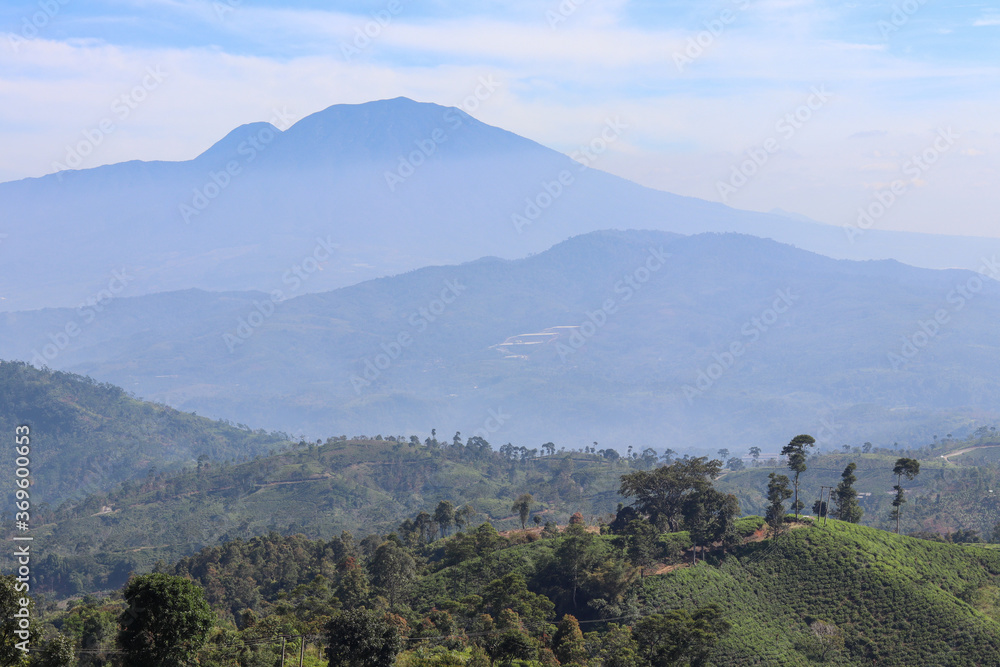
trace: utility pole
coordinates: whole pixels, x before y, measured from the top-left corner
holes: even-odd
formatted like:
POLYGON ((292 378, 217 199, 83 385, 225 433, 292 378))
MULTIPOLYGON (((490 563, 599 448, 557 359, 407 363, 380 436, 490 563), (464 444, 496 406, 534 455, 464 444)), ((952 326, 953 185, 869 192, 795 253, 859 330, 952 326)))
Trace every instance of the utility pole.
POLYGON ((305 650, 306 640, 307 636, 303 635, 300 640, 300 650, 299 663, 299 667, 303 667, 304 654, 305 650))
POLYGON ((284 667, 285 663, 285 652, 286 638, 283 634, 281 638, 282 639, 281 656, 281 661, 280 663, 281 667, 284 667))

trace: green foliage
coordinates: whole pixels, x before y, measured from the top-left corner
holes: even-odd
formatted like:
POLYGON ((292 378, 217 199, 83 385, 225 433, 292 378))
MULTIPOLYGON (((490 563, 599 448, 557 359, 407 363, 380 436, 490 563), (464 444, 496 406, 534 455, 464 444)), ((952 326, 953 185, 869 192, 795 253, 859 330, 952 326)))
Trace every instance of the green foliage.
POLYGON ((704 665, 720 636, 728 632, 730 625, 723 619, 721 609, 713 604, 690 613, 680 608, 661 614, 654 614, 639 621, 633 630, 640 653, 653 667, 667 667, 673 665, 704 665))
POLYGON ((705 490, 711 486, 711 481, 719 476, 722 466, 721 461, 698 458, 684 459, 650 471, 636 471, 622 475, 619 493, 626 498, 634 498, 633 505, 636 511, 645 516, 660 530, 669 529, 672 533, 680 529, 684 501, 689 494, 705 490))
MULTIPOLYGON (((287 436, 240 428, 137 399, 116 386, 69 373, 38 370, 22 362, 0 362, 0 432, 13 433, 14 426, 26 424, 32 427, 33 508, 42 512, 39 523, 51 521, 49 514, 61 502, 110 491, 119 484, 145 475, 148 470, 175 471, 203 456, 218 461, 247 458, 287 446, 287 436)), ((13 458, 5 457, 0 460, 0 474, 6 479, 13 479, 13 458)), ((90 514, 100 511, 102 502, 95 497, 85 508, 90 514)))
POLYGON ((858 523, 865 512, 860 506, 857 497, 857 492, 853 485, 858 480, 854 473, 857 466, 853 461, 843 471, 841 481, 834 491, 837 507, 836 514, 839 519, 852 523, 858 523))
POLYGON ((805 434, 796 436, 781 450, 781 454, 788 457, 787 466, 794 474, 793 482, 795 498, 793 502, 793 509, 798 520, 799 513, 803 506, 798 499, 799 481, 800 474, 806 471, 807 448, 815 445, 815 439, 811 436, 805 434))
POLYGON ((1000 580, 1000 554, 983 549, 918 540, 830 519, 826 528, 817 526, 792 529, 775 542, 749 543, 736 549, 716 567, 685 568, 643 580, 644 609, 683 608, 690 612, 715 602, 732 629, 720 639, 710 659, 717 665, 765 664, 778 665, 807 665, 820 649, 810 624, 819 619, 836 627, 843 637, 843 649, 830 648, 827 660, 855 664, 919 665, 934 664, 992 664, 1000 662, 1000 624, 986 612, 994 613, 994 593, 1000 580))
POLYGON ((771 472, 768 477, 769 481, 767 496, 769 503, 765 517, 773 536, 778 536, 784 530, 785 516, 784 501, 792 496, 792 491, 788 488, 789 482, 787 476, 771 472))
MULTIPOLYGON (((67 596, 122 587, 131 573, 149 572, 158 560, 171 562, 211 545, 277 532, 330 540, 344 529, 386 533, 408 516, 412 535, 401 529, 400 538, 408 545, 412 537, 424 544, 440 537, 441 524, 428 510, 456 505, 455 524, 467 534, 476 515, 506 530, 521 525, 517 518, 509 518, 510 498, 530 487, 536 504, 544 504, 547 518, 563 521, 577 509, 591 515, 614 511, 620 474, 631 465, 624 461, 615 469, 600 455, 575 456, 554 454, 530 465, 506 460, 500 453, 481 449, 472 437, 467 445, 434 449, 385 440, 330 440, 321 445, 296 445, 287 451, 238 464, 203 463, 200 469, 168 476, 157 474, 121 485, 111 493, 92 496, 52 511, 48 522, 35 533, 39 553, 45 555, 34 585, 39 591, 67 596)), ((0 553, 0 566, 11 566, 10 555, 0 553)))
POLYGON ((25 630, 21 625, 22 615, 20 602, 23 598, 29 600, 27 624, 31 624, 33 606, 25 591, 19 590, 24 584, 19 584, 13 575, 0 577, 0 633, 0 664, 13 666, 27 663, 26 653, 17 648, 17 643, 33 640, 33 633, 27 637, 20 637, 15 633, 25 630))
POLYGON ((327 655, 330 667, 392 667, 397 656, 404 646, 400 628, 400 620, 385 613, 364 609, 356 609, 335 614, 327 626, 327 655))
POLYGON ((38 667, 73 667, 75 660, 75 652, 71 640, 61 633, 57 633, 44 644, 38 663, 38 667))
POLYGON ((534 501, 532 494, 521 494, 516 500, 510 510, 518 514, 521 524, 522 530, 526 528, 526 523, 529 516, 531 507, 534 501))
POLYGON ((578 621, 574 616, 567 614, 562 618, 552 639, 553 651, 560 664, 585 666, 589 657, 585 644, 583 635, 578 621))
POLYGON ((179 667, 196 664, 195 655, 204 642, 215 617, 205 599, 203 590, 193 582, 183 578, 160 573, 153 573, 134 578, 123 590, 123 600, 130 606, 119 618, 118 645, 123 650, 127 663, 155 667, 179 667))

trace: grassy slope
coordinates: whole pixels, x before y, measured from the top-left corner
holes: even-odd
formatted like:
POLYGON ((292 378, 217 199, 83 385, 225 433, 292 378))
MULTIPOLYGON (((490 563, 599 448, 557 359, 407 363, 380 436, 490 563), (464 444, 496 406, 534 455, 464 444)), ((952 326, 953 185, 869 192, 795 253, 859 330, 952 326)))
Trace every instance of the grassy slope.
POLYGON ((1000 582, 1000 555, 988 550, 927 542, 832 520, 827 527, 809 527, 791 531, 776 546, 768 542, 748 545, 716 566, 704 565, 646 578, 644 596, 652 609, 695 607, 713 602, 720 604, 734 627, 722 642, 716 662, 722 664, 806 665, 812 640, 807 625, 815 618, 836 624, 844 634, 847 646, 841 656, 831 661, 838 664, 925 665, 997 664, 1000 660, 1000 617, 995 608, 1000 582))

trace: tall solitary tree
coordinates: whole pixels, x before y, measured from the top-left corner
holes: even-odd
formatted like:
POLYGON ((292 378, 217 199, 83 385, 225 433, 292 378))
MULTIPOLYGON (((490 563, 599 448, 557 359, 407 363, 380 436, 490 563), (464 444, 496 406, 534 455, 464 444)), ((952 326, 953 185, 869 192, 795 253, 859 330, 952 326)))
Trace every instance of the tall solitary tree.
POLYGON ((761 454, 761 447, 754 446, 749 448, 749 453, 753 460, 754 467, 756 467, 758 463, 758 460, 761 454))
POLYGON ((203 589, 190 579, 160 573, 152 573, 133 578, 123 589, 123 599, 129 606, 119 619, 118 645, 123 650, 126 665, 147 665, 151 667, 179 667, 196 664, 196 654, 205 641, 215 616, 205 598, 203 589))
POLYGON ((806 471, 806 459, 807 455, 806 448, 815 446, 815 440, 811 435, 796 435, 781 451, 781 455, 787 455, 788 459, 788 467, 794 474, 793 484, 794 488, 794 500, 793 507, 798 521, 800 511, 803 506, 798 499, 799 479, 800 474, 806 471))
POLYGON ((788 488, 789 480, 787 476, 771 472, 769 476, 769 480, 767 498, 769 502, 765 515, 766 520, 770 528, 773 537, 780 535, 784 528, 785 510, 784 501, 792 496, 792 491, 788 488))
POLYGON ((526 493, 519 496, 511 507, 511 511, 517 512, 519 516, 522 526, 522 530, 526 529, 526 523, 529 517, 531 508, 534 502, 533 495, 526 493))
POLYGON ((908 481, 912 481, 919 473, 920 465, 918 460, 909 458, 899 458, 896 462, 892 473, 897 476, 897 485, 892 488, 896 491, 896 495, 892 503, 893 507, 893 516, 896 522, 896 534, 899 534, 899 526, 901 511, 901 506, 906 502, 903 488, 901 484, 902 478, 905 477, 908 481))
POLYGON ((850 462, 842 474, 842 480, 837 486, 834 492, 837 505, 837 516, 840 520, 858 524, 864 512, 857 499, 857 492, 852 485, 858 480, 854 473, 857 464, 850 462))
POLYGON ((441 500, 436 508, 433 517, 438 524, 442 539, 446 536, 448 528, 455 523, 455 509, 452 502, 445 500, 441 500))

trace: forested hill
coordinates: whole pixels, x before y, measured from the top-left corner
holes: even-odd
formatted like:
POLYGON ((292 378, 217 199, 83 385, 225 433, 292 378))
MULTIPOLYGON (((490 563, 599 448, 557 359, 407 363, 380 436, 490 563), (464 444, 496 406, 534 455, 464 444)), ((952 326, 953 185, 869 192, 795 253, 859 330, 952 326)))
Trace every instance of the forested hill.
MULTIPOLYGON (((16 426, 27 425, 30 429, 33 502, 37 510, 42 502, 54 507, 67 499, 110 490, 122 482, 156 469, 169 471, 185 464, 194 465, 199 456, 215 460, 244 459, 285 447, 288 443, 282 435, 250 430, 137 399, 119 387, 74 374, 37 369, 22 362, 0 362, 0 432, 12 437, 16 426)), ((0 457, 0 476, 13 480, 13 456, 0 457)))
MULTIPOLYGON (((359 640, 337 630, 360 615, 375 634, 382 618, 394 625, 384 631, 397 637, 386 666, 479 665, 646 667, 671 664, 801 666, 821 663, 835 665, 1000 665, 1000 553, 984 548, 935 543, 832 520, 827 524, 796 523, 777 538, 764 538, 763 519, 749 516, 734 525, 738 540, 726 550, 715 546, 697 566, 687 562, 688 532, 665 534, 643 549, 638 534, 597 534, 584 524, 499 535, 489 523, 428 542, 408 538, 340 535, 328 541, 273 535, 212 547, 160 570, 197 583, 217 616, 217 629, 199 653, 205 665, 234 651, 242 664, 277 664, 283 634, 310 644, 307 656, 335 643, 334 653, 350 655, 359 640), (656 560, 643 577, 638 564, 656 560)), ((113 622, 124 603, 92 599, 64 614, 57 612, 52 619, 71 629, 113 622)))
POLYGON ((658 461, 654 451, 622 457, 612 450, 570 452, 557 450, 554 445, 532 450, 507 444, 495 450, 482 438, 461 439, 457 433, 451 441, 404 439, 400 436, 348 439, 336 436, 321 444, 297 442, 287 451, 241 463, 200 462, 197 467, 175 474, 160 473, 125 482, 110 493, 98 493, 60 508, 37 513, 36 545, 48 560, 36 575, 39 589, 69 595, 121 586, 131 571, 148 571, 158 559, 169 561, 223 541, 275 532, 329 538, 344 531, 390 531, 406 518, 432 510, 442 500, 473 507, 479 521, 490 520, 502 529, 520 525, 511 504, 522 493, 533 493, 540 519, 564 522, 577 510, 590 517, 615 513, 621 475, 632 470, 652 468, 658 461))

